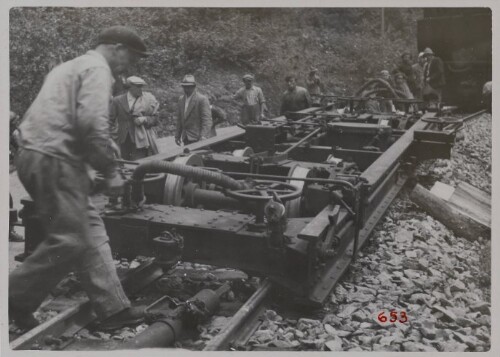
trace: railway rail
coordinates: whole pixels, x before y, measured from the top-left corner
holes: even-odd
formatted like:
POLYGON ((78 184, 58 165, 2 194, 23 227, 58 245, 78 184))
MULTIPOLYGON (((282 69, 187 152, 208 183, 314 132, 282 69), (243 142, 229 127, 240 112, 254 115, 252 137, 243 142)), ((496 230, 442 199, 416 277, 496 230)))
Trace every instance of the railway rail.
MULTIPOLYGON (((284 291, 294 302, 320 307, 368 238, 375 226, 412 174, 416 161, 434 158, 449 158, 455 133, 465 121, 480 115, 482 111, 462 119, 437 117, 436 113, 374 114, 356 111, 356 99, 339 98, 349 102, 350 113, 340 115, 332 105, 312 108, 241 129, 235 127, 232 133, 190 145, 183 149, 173 148, 134 163, 122 162, 123 174, 129 177, 124 196, 117 202, 101 196, 97 206, 101 209, 114 253, 127 260, 142 255, 151 258, 125 276, 123 282, 127 293, 139 292, 148 287, 179 261, 230 268, 260 277, 262 283, 240 307, 221 331, 203 347, 209 351, 243 348, 259 325, 261 315, 270 304, 272 290, 284 291)), ((198 290, 189 298, 182 300, 165 295, 150 305, 147 329, 123 343, 115 343, 110 349, 172 346, 182 331, 192 329, 218 311, 222 297, 228 290, 227 284, 215 288, 198 290)), ((74 336, 94 320, 88 299, 82 298, 33 330, 12 339, 10 349, 75 349, 74 336)), ((39 242, 37 223, 32 201, 25 199, 23 217, 26 235, 25 251, 19 260, 30 254, 39 242)))

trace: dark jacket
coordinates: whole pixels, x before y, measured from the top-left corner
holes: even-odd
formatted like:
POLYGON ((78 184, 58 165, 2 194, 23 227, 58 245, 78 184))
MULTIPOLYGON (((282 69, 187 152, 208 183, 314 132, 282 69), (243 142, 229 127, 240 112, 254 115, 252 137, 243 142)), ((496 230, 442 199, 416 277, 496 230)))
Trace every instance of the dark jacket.
MULTIPOLYGON (((119 144, 123 144, 127 138, 127 134, 129 134, 132 142, 135 142, 135 128, 134 117, 131 115, 127 97, 127 92, 113 98, 111 105, 110 116, 112 138, 119 144)), ((158 124, 158 120, 156 115, 149 115, 154 112, 151 107, 151 113, 144 113, 146 120, 145 127, 150 128, 158 124)), ((156 100, 149 92, 143 92, 143 95, 147 102, 156 102, 156 100)))
POLYGON ((213 105, 211 105, 212 126, 211 128, 210 137, 216 136, 216 125, 220 124, 226 121, 226 114, 224 110, 217 106, 213 105))
POLYGON ((304 88, 297 85, 293 91, 291 91, 288 89, 283 93, 281 101, 280 115, 283 115, 287 112, 294 112, 309 108, 312 104, 312 101, 308 91, 304 88))
POLYGON ((438 89, 444 87, 446 83, 445 79, 444 70, 444 65, 442 60, 438 57, 433 57, 431 62, 427 63, 424 72, 425 78, 428 82, 432 88, 438 89))
POLYGON ((406 81, 411 91, 414 93, 416 86, 415 81, 416 83, 416 80, 412 65, 412 64, 401 62, 403 63, 400 63, 397 69, 397 70, 405 75, 406 79, 406 81))
POLYGON ((176 136, 176 139, 181 139, 186 138, 190 141, 199 141, 202 137, 206 138, 210 137, 210 133, 212 126, 212 119, 210 106, 208 98, 195 90, 190 101, 186 113, 185 110, 185 106, 186 96, 184 95, 180 96, 178 103, 176 136))

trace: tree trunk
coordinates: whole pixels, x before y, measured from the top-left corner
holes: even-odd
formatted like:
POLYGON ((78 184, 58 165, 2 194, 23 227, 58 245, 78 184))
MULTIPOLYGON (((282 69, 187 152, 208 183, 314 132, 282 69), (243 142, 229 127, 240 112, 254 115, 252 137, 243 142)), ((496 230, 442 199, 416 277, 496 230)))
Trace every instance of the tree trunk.
POLYGON ((490 230, 466 216, 449 207, 446 201, 436 196, 421 186, 418 183, 410 194, 410 199, 428 213, 447 227, 457 235, 472 241, 477 240, 480 236, 487 239, 490 239, 490 230))

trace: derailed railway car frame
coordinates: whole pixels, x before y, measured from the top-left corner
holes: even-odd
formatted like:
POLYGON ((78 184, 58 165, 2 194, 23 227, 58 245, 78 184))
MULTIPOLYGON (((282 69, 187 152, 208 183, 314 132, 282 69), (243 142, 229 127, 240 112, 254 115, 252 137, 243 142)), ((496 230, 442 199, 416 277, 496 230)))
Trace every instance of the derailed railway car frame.
MULTIPOLYGON (((385 211, 411 175, 415 163, 422 159, 449 157, 455 133, 443 130, 427 120, 435 114, 415 115, 337 113, 331 106, 312 108, 242 129, 235 127, 232 135, 212 138, 204 142, 191 145, 182 153, 177 149, 138 161, 121 202, 109 202, 101 207, 113 252, 123 257, 132 258, 138 255, 155 256, 158 263, 168 267, 180 260, 239 269, 253 275, 267 277, 298 300, 311 304, 321 304, 352 261, 385 211)), ((26 226, 26 254, 36 246, 37 224, 28 199, 25 203, 23 222, 26 226)))

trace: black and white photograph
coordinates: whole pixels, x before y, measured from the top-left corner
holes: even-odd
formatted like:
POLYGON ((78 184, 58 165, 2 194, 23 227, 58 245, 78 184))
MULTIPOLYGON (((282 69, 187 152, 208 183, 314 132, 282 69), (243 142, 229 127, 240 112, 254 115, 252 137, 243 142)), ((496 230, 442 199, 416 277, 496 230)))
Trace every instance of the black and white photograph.
MULTIPOLYGON (((4 67, 3 116, 9 111, 9 178, 4 173, 4 202, 9 194, 8 241, 4 247, 1 354, 16 356, 19 351, 58 351, 57 356, 116 351, 147 356, 212 351, 367 353, 384 356, 387 352, 478 352, 485 356, 499 355, 494 287, 498 290, 494 235, 493 204, 499 188, 493 186, 493 126, 492 113, 498 112, 493 95, 494 20, 498 9, 489 2, 407 2, 399 6, 323 3, 275 7, 168 4, 85 2, 46 6, 18 3, 1 9, 9 31, 2 34, 4 67)), ((2 216, 7 234, 7 211, 2 216)), ((2 131, 7 136, 6 119, 2 131)))

